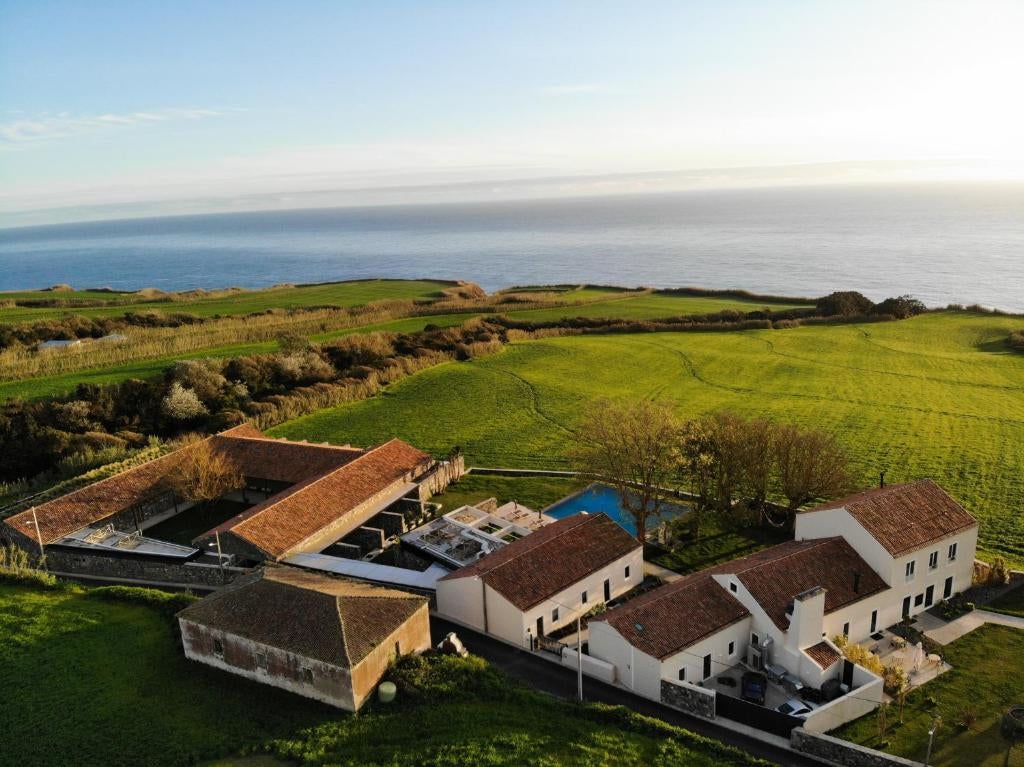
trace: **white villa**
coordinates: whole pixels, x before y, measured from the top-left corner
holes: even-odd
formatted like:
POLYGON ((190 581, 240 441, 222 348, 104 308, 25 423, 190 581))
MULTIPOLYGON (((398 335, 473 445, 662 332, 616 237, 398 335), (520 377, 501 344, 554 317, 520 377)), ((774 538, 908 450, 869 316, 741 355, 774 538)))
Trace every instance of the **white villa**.
MULTIPOLYGON (((839 677, 848 690, 870 681, 852 677, 861 670, 845 662, 829 638, 842 633, 855 643, 970 586, 978 529, 977 521, 933 481, 878 488, 798 514, 794 540, 671 582, 590 621, 589 654, 613 666, 617 683, 654 700, 663 700, 663 682, 687 686, 698 685, 742 663, 751 668, 782 667, 808 687, 819 687, 826 679, 839 677)), ((881 700, 880 679, 870 693, 881 700)), ((862 712, 844 712, 843 721, 862 712)))
POLYGON ((583 513, 547 524, 439 580, 436 592, 438 614, 467 626, 524 647, 532 647, 537 639, 574 621, 597 606, 612 600, 640 584, 644 578, 642 545, 606 515, 583 513))

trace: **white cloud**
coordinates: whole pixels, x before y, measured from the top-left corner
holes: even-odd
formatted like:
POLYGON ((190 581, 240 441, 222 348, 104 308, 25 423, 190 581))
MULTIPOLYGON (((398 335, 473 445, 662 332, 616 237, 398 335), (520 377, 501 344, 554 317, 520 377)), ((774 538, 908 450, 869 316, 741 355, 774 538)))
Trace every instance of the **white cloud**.
POLYGON ((0 123, 0 147, 13 148, 43 141, 63 138, 97 130, 176 120, 193 120, 221 116, 227 110, 202 108, 165 108, 154 110, 119 114, 75 115, 65 112, 54 114, 45 114, 32 118, 21 118, 0 123))

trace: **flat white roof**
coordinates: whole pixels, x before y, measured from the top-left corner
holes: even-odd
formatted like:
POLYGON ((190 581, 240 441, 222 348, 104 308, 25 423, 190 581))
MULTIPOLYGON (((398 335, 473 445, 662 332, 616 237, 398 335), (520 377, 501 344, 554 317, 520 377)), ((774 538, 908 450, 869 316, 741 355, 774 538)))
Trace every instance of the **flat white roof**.
POLYGON ((362 580, 423 590, 436 590, 437 581, 449 573, 448 569, 434 563, 425 571, 420 571, 331 556, 322 554, 300 553, 283 560, 288 564, 319 571, 334 573, 362 580))
POLYGON ((143 554, 187 558, 198 552, 197 548, 180 545, 117 530, 108 525, 99 527, 90 526, 74 532, 55 542, 56 544, 109 551, 122 551, 143 554))

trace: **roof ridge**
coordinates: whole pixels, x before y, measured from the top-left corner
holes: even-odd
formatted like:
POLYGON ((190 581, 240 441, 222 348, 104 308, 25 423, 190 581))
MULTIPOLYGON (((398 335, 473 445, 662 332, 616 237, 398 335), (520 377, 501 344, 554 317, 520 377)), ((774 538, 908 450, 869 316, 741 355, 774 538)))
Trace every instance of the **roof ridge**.
MULTIPOLYGON (((597 519, 600 516, 608 516, 601 512, 599 514, 591 515, 583 513, 566 518, 573 521, 577 516, 581 519, 572 525, 566 524, 564 530, 560 529, 556 534, 542 540, 532 547, 521 546, 521 551, 516 552, 503 561, 495 565, 480 575, 492 573, 509 564, 515 561, 538 548, 554 541, 566 534, 577 529, 593 519, 597 519)), ((527 536, 521 540, 529 540, 530 536, 527 536)))
POLYGON ((307 490, 314 485, 355 464, 360 460, 372 454, 392 441, 388 442, 363 452, 351 461, 350 461, 306 482, 293 485, 294 491, 288 494, 286 490, 279 493, 282 497, 269 504, 265 504, 256 512, 239 521, 233 528, 246 525, 283 501, 307 490))
POLYGON ((247 435, 235 435, 223 432, 210 435, 210 437, 220 437, 235 440, 245 440, 271 443, 281 445, 292 445, 300 447, 308 447, 338 451, 355 452, 365 453, 370 451, 361 448, 353 447, 348 447, 326 443, 313 443, 306 441, 295 441, 284 438, 277 438, 264 435, 259 437, 247 435))
MULTIPOLYGON (((782 561, 796 555, 815 548, 828 542, 832 542, 836 540, 842 540, 841 536, 830 536, 825 538, 808 539, 787 541, 748 555, 732 562, 754 557, 763 552, 769 552, 776 548, 792 545, 792 550, 768 561, 775 562, 782 561)), ((768 563, 763 561, 734 571, 727 571, 713 574, 733 574, 740 575, 768 563)), ((727 566, 729 561, 720 565, 708 569, 727 566)))

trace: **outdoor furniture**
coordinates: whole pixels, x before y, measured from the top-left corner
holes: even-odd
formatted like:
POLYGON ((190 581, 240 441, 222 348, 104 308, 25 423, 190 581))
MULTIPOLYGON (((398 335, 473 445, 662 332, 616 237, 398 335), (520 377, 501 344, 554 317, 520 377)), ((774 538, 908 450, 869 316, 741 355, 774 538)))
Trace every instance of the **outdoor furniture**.
POLYGON ((893 635, 890 640, 890 645, 895 648, 900 649, 905 648, 907 644, 907 640, 902 637, 893 635))

